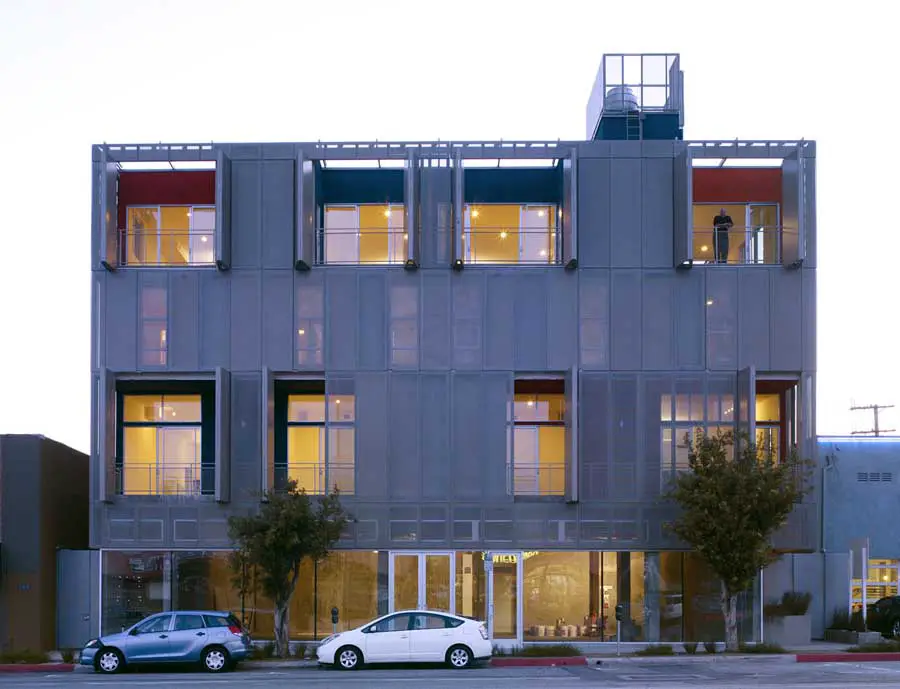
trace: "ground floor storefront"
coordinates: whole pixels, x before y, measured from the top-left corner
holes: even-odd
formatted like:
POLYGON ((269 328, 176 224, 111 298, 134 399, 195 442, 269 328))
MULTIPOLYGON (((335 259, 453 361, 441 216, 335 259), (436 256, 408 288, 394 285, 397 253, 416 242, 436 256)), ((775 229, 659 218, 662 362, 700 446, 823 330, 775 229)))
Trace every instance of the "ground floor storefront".
MULTIPOLYGON (((678 552, 543 551, 336 551, 321 563, 304 562, 290 608, 290 636, 297 640, 318 640, 332 633, 332 607, 339 610, 338 630, 353 628, 381 614, 403 609, 422 608, 442 610, 487 621, 492 639, 499 643, 556 642, 614 642, 618 634, 623 642, 666 642, 724 640, 718 581, 695 554, 678 552), (619 602, 625 604, 625 619, 617 626, 614 609, 619 602)), ((103 633, 116 632, 149 614, 166 610, 199 609, 229 610, 242 617, 256 640, 273 637, 273 604, 252 586, 242 594, 239 577, 231 569, 228 551, 103 551, 101 561, 101 626, 103 633)), ((743 641, 758 640, 761 626, 759 590, 741 596, 738 613, 739 632, 743 641)))

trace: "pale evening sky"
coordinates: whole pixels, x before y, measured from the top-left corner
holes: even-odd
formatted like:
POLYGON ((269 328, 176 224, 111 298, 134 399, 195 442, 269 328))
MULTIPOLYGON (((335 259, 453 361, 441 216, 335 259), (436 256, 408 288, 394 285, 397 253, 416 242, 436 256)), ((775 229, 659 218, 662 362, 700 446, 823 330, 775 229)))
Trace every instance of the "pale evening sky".
MULTIPOLYGON (((265 0, 0 0, 0 131, 3 154, 0 181, 0 433, 41 433, 86 452, 90 445, 90 145, 94 143, 347 140, 583 139, 585 106, 603 52, 680 52, 686 81, 686 134, 688 139, 814 139, 818 141, 818 433, 842 434, 871 423, 871 416, 850 414, 850 402, 900 403, 895 309, 898 277, 893 259, 900 251, 894 204, 897 175, 895 36, 885 15, 889 4, 863 1, 831 6, 816 2, 604 2, 463 0, 445 3, 384 1, 272 2, 265 0)), ((886 422, 896 428, 900 415, 885 412, 886 422)))

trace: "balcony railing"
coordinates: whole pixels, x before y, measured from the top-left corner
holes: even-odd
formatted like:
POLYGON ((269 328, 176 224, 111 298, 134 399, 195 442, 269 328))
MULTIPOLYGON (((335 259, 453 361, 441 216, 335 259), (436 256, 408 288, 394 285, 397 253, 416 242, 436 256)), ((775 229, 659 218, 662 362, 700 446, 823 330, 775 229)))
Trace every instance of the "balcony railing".
POLYGON ((560 237, 556 227, 531 228, 522 226, 479 226, 464 230, 464 260, 469 263, 550 265, 560 263, 561 250, 559 245, 560 237))
POLYGON ((358 265, 403 264, 407 258, 408 235, 404 227, 391 228, 358 226, 360 227, 317 227, 317 240, 316 263, 320 265, 358 265))
POLYGON ((158 266, 186 266, 215 265, 214 230, 162 229, 135 229, 119 228, 118 233, 118 246, 120 260, 123 265, 158 266))
POLYGON ((351 462, 336 463, 306 462, 290 462, 275 465, 275 491, 285 491, 288 480, 297 480, 297 490, 303 489, 308 494, 316 494, 321 495, 330 492, 336 487, 343 495, 352 495, 355 491, 355 463, 351 462))
POLYGON ((116 492, 121 495, 184 496, 194 496, 213 492, 215 477, 215 466, 202 466, 199 462, 185 463, 162 463, 155 461, 146 462, 125 460, 121 465, 116 467, 116 492))
POLYGON ((512 465, 511 470, 513 494, 525 496, 542 496, 565 495, 565 461, 555 462, 517 462, 512 465))
POLYGON ((694 263, 727 264, 733 265, 766 264, 773 265, 782 263, 782 248, 784 237, 789 232, 780 226, 734 226, 728 230, 716 230, 707 226, 693 227, 694 263))

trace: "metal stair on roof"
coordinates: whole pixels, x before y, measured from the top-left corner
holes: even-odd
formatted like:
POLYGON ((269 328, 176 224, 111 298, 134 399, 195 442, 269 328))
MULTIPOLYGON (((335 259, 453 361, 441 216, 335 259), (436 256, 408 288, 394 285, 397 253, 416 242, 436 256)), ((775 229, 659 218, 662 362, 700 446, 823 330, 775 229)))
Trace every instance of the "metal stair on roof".
POLYGON ((642 140, 642 122, 639 110, 629 110, 626 114, 626 140, 642 140))

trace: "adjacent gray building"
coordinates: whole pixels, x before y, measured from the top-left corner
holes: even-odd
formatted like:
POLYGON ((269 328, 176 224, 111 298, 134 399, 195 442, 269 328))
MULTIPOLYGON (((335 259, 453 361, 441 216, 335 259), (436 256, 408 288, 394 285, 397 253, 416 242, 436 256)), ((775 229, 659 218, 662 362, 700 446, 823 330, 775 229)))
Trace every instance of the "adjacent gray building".
MULTIPOLYGON (((271 634, 271 605, 260 596, 238 596, 227 568, 227 516, 256 508, 260 492, 283 489, 289 479, 314 494, 337 484, 356 519, 336 554, 301 576, 291 614, 292 635, 311 639, 331 632, 331 605, 340 607, 342 627, 395 608, 429 606, 486 618, 497 641, 608 640, 616 628, 610 610, 623 601, 631 613, 623 638, 648 641, 721 638, 718 586, 699 561, 663 529, 673 510, 660 497, 669 476, 688 464, 682 436, 693 428, 740 428, 777 453, 793 445, 815 458, 815 144, 810 141, 684 141, 683 78, 677 55, 606 55, 591 92, 584 141, 375 142, 95 145, 93 151, 91 542, 102 551, 99 613, 104 630, 115 629, 149 612, 178 607, 227 607, 244 615, 257 637, 271 634)), ((787 552, 819 550, 818 490, 798 506, 776 544, 787 552)), ((758 638, 760 595, 744 600, 742 635, 758 638)))
POLYGON ((0 649, 42 651, 57 649, 57 584, 56 555, 59 548, 84 549, 88 547, 89 465, 88 455, 39 435, 0 435, 0 649))

